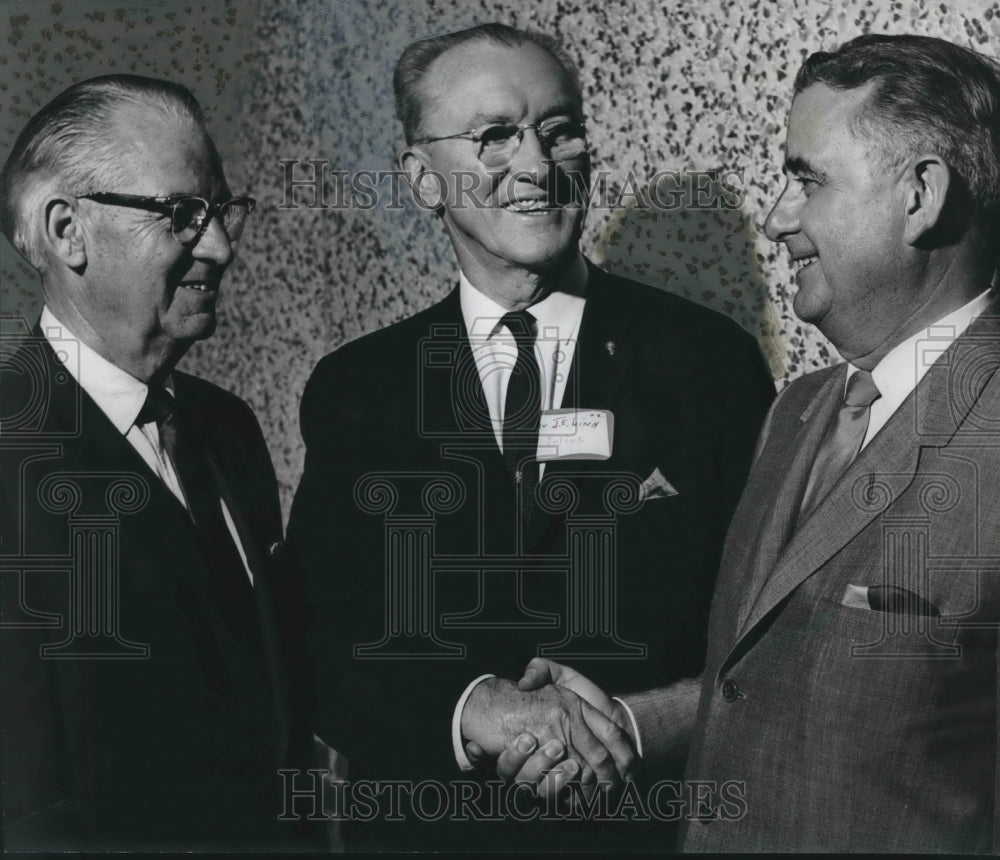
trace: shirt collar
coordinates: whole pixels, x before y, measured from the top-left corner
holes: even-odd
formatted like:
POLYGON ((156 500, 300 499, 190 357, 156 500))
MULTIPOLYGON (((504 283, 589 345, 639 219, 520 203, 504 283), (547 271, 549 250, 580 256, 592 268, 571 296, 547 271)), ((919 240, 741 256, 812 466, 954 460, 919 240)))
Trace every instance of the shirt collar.
MULTIPOLYGON (((41 330, 58 355, 66 350, 58 341, 72 341, 77 354, 64 362, 64 367, 104 413, 122 435, 126 435, 134 424, 145 401, 148 389, 147 385, 104 358, 82 341, 45 306, 42 311, 39 323, 41 330)), ((168 378, 166 388, 173 393, 173 381, 168 378)))
MULTIPOLYGON (((894 347, 872 370, 872 377, 885 405, 899 406, 917 386, 932 365, 989 305, 993 297, 992 291, 988 289, 969 302, 894 347)), ((847 380, 859 369, 852 364, 848 363, 847 380)))
MULTIPOLYGON (((528 309, 538 322, 538 330, 542 331, 547 327, 554 327, 561 331, 575 327, 574 320, 578 322, 585 300, 585 293, 588 276, 588 268, 580 255, 574 265, 570 286, 565 290, 553 290, 542 300, 532 305, 528 309)), ((460 271, 460 302, 465 325, 471 339, 485 340, 491 338, 500 327, 498 320, 508 312, 505 308, 488 296, 468 280, 464 273, 460 271)))

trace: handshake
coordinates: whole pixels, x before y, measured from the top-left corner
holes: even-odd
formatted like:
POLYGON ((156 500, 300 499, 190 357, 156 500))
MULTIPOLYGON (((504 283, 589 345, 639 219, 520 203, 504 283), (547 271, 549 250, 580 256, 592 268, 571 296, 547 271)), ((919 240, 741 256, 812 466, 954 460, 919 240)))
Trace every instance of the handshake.
POLYGON ((502 779, 534 785, 540 797, 557 797, 570 783, 578 783, 585 793, 617 790, 626 780, 633 780, 638 761, 631 721, 622 704, 614 700, 589 679, 570 668, 542 658, 532 659, 519 682, 494 678, 483 681, 473 690, 462 713, 461 728, 469 761, 481 766, 495 759, 497 773, 502 779))

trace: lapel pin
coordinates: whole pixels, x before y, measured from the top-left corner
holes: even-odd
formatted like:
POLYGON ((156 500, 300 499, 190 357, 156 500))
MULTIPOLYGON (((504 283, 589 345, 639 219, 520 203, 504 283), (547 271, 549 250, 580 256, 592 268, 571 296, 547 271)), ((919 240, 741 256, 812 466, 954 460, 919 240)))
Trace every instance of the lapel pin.
POLYGON ((616 347, 615 341, 607 341, 605 344, 605 348, 610 356, 614 356, 616 347))

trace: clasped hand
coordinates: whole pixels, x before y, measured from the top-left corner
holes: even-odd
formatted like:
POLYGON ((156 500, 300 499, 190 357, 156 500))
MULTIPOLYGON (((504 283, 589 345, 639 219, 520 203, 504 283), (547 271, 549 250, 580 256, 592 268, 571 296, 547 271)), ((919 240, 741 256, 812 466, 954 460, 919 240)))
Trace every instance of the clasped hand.
POLYGON ((568 667, 538 657, 530 662, 518 684, 498 679, 485 680, 471 695, 461 718, 468 757, 476 763, 494 757, 500 778, 534 785, 541 797, 557 796, 570 782, 579 782, 585 791, 614 789, 632 777, 637 761, 624 709, 590 680, 568 667))

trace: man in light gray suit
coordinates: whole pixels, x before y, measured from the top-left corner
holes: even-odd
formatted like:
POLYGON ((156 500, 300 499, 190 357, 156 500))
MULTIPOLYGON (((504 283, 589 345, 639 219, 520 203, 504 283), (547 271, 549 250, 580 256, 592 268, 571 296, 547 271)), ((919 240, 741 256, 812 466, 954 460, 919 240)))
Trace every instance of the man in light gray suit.
MULTIPOLYGON (((847 361, 792 382, 774 404, 760 440, 753 470, 728 535, 712 610, 706 669, 702 679, 612 701, 580 674, 557 664, 534 660, 520 686, 526 689, 554 679, 585 696, 632 732, 648 769, 687 753, 687 785, 707 784, 685 811, 684 850, 774 850, 971 852, 1000 850, 998 731, 998 630, 1000 610, 1000 318, 990 283, 996 267, 1000 177, 1000 77, 994 62, 956 45, 928 37, 868 35, 807 59, 798 74, 787 130, 785 188, 767 219, 766 234, 787 247, 796 268, 795 314, 820 328, 847 361), (742 803, 727 802, 735 785, 742 803)), ((557 791, 574 772, 510 748, 501 758, 500 771, 557 791)))

